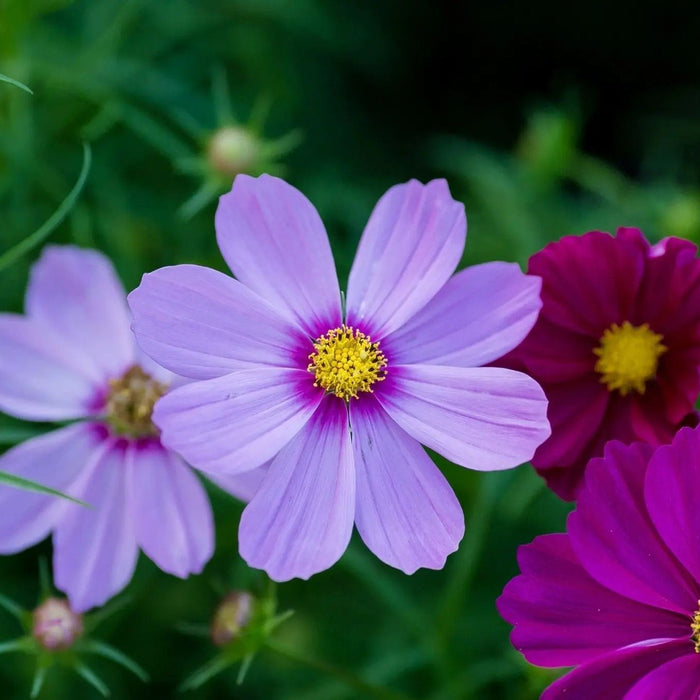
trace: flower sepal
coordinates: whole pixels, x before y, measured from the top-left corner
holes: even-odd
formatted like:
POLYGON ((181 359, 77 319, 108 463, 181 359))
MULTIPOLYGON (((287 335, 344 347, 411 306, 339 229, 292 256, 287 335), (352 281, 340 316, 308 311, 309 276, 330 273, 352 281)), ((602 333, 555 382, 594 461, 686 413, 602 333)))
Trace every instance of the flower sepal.
POLYGON ((18 638, 0 643, 0 654, 14 652, 30 654, 36 657, 36 665, 30 692, 31 699, 37 697, 44 686, 49 671, 55 666, 63 666, 71 669, 104 697, 108 697, 111 691, 85 660, 85 656, 99 656, 109 659, 127 669, 144 682, 148 680, 148 675, 139 665, 121 651, 107 643, 89 636, 98 624, 124 604, 121 600, 93 613, 85 615, 72 611, 67 599, 55 596, 44 582, 44 591, 36 608, 28 611, 9 598, 0 594, 0 607, 16 618, 25 633, 18 638))
POLYGON ((278 614, 274 583, 270 581, 266 593, 260 597, 255 597, 247 591, 232 591, 225 596, 215 611, 209 630, 211 641, 221 649, 216 655, 185 679, 178 690, 195 690, 229 667, 240 664, 236 681, 240 685, 244 679, 256 654, 267 645, 273 632, 294 613, 291 609, 278 614))

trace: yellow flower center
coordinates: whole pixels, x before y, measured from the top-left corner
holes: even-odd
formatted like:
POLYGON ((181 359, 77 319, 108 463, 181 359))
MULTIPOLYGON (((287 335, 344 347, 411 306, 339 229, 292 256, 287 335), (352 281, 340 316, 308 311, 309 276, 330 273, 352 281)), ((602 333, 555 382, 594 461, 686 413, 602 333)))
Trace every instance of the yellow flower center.
POLYGON ((158 430, 151 420, 153 409, 156 402, 167 390, 166 386, 152 378, 139 367, 135 365, 127 370, 121 377, 109 381, 109 390, 105 406, 106 420, 115 432, 136 438, 158 435, 158 430))
POLYGON ((314 385, 347 401, 350 397, 357 398, 359 392, 372 392, 372 385, 386 377, 387 359, 379 349, 379 342, 374 342, 365 334, 349 326, 343 326, 330 330, 316 340, 313 344, 315 352, 309 355, 310 364, 307 369, 315 375, 314 385))
POLYGON ((594 368, 601 376, 601 382, 605 384, 609 391, 618 390, 625 397, 632 389, 644 395, 647 381, 655 377, 659 358, 668 348, 662 344, 663 336, 652 331, 647 323, 635 327, 626 320, 622 325, 614 324, 604 332, 599 345, 593 352, 598 358, 594 368))
MULTIPOLYGON (((695 652, 700 654, 700 609, 694 613, 691 623, 691 640, 694 644, 695 652)), ((697 604, 700 606, 700 599, 697 604)))

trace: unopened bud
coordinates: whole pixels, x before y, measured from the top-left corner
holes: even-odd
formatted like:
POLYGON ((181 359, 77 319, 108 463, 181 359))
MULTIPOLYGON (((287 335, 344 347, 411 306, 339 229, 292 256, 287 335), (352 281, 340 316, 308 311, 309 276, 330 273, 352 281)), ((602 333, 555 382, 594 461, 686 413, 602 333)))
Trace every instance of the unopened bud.
POLYGON ((69 648, 83 634, 83 616, 72 611, 67 600, 52 597, 47 599, 32 612, 32 634, 42 647, 50 651, 56 651, 69 648))
POLYGON ((255 600, 250 593, 243 591, 235 591, 230 593, 222 600, 213 617, 210 633, 213 643, 218 646, 223 646, 237 638, 250 621, 252 616, 255 600))
POLYGON ((234 177, 238 174, 250 172, 259 157, 259 144, 256 138, 245 128, 234 126, 229 126, 221 128, 214 132, 209 141, 207 149, 207 157, 210 167, 217 173, 226 177, 234 177))

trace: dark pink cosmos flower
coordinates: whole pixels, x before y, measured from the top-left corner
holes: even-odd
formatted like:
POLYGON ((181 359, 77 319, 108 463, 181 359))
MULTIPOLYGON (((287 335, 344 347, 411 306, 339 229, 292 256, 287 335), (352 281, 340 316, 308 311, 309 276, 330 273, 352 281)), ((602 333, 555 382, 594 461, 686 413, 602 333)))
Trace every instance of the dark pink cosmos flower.
POLYGON ((498 363, 526 371, 541 383, 549 400, 548 416, 552 427, 552 436, 537 449, 532 463, 555 493, 567 500, 575 499, 582 484, 585 465, 591 457, 602 455, 605 443, 613 438, 629 444, 637 440, 657 444, 668 443, 695 403, 700 387, 700 265, 694 243, 671 237, 651 246, 638 229, 620 228, 616 237, 598 231, 579 236, 566 236, 531 257, 527 272, 542 277, 542 311, 532 331, 516 350, 498 363))
POLYGON ((347 304, 343 304, 328 239, 317 211, 301 193, 278 178, 237 176, 231 193, 222 196, 215 220, 219 246, 236 279, 207 268, 184 264, 149 273, 129 298, 138 342, 159 364, 197 381, 173 390, 158 403, 154 415, 166 445, 181 453, 190 463, 212 474, 239 474, 269 462, 267 475, 243 514, 239 532, 240 552, 249 565, 265 569, 273 579, 305 578, 332 565, 346 549, 355 523, 367 546, 385 562, 410 574, 420 567, 441 568, 464 534, 464 515, 451 487, 420 445, 425 444, 460 465, 481 470, 505 469, 526 461, 549 432, 544 395, 534 380, 519 372, 484 366, 518 344, 531 328, 539 308, 539 279, 523 275, 517 265, 494 263, 476 266, 452 275, 462 255, 466 236, 465 208, 451 198, 446 182, 437 180, 424 185, 414 181, 391 188, 377 204, 364 231, 349 278, 347 304))
MULTIPOLYGON (((0 554, 15 553, 53 534, 55 583, 67 594, 76 613, 103 603, 130 581, 140 548, 163 570, 180 577, 199 572, 212 555, 214 540, 212 516, 207 496, 197 477, 178 455, 163 447, 151 418, 152 407, 177 378, 138 351, 131 329, 125 294, 108 260, 98 252, 50 245, 33 267, 26 297, 26 316, 0 313, 0 410, 24 419, 42 421, 72 421, 69 425, 21 444, 0 456, 0 470, 38 481, 88 502, 90 509, 53 497, 0 485, 0 554)), ((262 474, 259 470, 238 485, 233 477, 220 480, 221 485, 243 498, 252 495, 262 474)))
POLYGON ((696 700, 700 695, 700 517, 697 494, 700 477, 700 429, 681 428, 670 445, 658 447, 637 443, 627 446, 615 440, 606 445, 604 457, 591 459, 576 509, 569 517, 566 534, 544 535, 518 550, 518 560, 522 574, 508 583, 496 604, 501 615, 514 626, 511 642, 533 664, 550 667, 573 666, 577 667, 552 685, 542 695, 543 700, 589 700, 594 697, 609 700, 696 700))

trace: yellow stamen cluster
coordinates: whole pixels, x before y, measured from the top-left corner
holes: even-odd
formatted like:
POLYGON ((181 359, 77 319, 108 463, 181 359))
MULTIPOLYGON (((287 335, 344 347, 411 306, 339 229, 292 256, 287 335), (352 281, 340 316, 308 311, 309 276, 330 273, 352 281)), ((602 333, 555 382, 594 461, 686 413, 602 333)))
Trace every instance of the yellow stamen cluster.
MULTIPOLYGON (((694 648, 696 653, 700 653, 700 609, 694 613, 691 623, 691 632, 692 630, 691 640, 694 644, 694 648)), ((699 609, 700 607, 700 599, 698 602, 699 609)))
POLYGON ((315 352, 309 355, 310 364, 307 369, 315 375, 314 385, 347 401, 351 398, 358 398, 358 392, 371 392, 373 383, 386 379, 387 359, 379 349, 379 342, 374 342, 365 334, 351 327, 344 325, 329 331, 317 339, 313 344, 315 352))
POLYGON ((109 390, 105 406, 106 420, 116 433, 136 438, 158 435, 158 430, 152 421, 151 417, 155 403, 168 390, 165 385, 153 379, 139 367, 135 365, 127 370, 121 377, 109 381, 109 390))
POLYGON ((652 331, 647 323, 635 327, 626 320, 620 325, 615 323, 603 333, 598 347, 593 350, 598 359, 595 365, 595 371, 601 375, 600 381, 606 385, 609 391, 618 390, 624 396, 634 389, 644 395, 647 382, 655 377, 657 371, 659 358, 668 348, 662 344, 663 336, 652 331))

